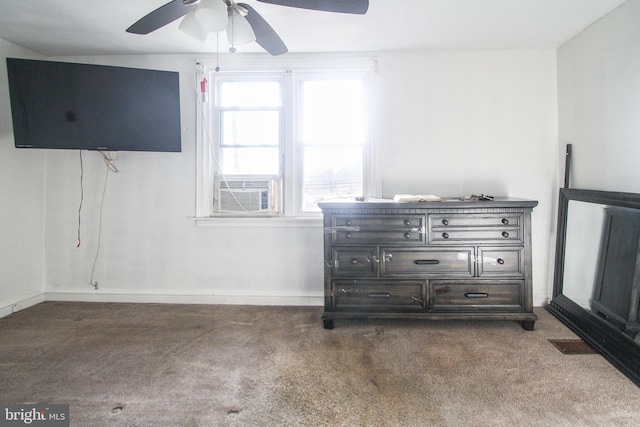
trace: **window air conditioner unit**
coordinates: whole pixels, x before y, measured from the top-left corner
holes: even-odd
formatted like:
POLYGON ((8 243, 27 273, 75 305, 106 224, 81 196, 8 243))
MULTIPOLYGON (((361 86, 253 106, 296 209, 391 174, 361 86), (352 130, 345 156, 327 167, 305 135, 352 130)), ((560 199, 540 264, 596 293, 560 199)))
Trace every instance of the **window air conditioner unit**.
POLYGON ((277 187, 274 179, 240 179, 235 177, 230 179, 218 178, 218 190, 217 199, 218 207, 217 211, 221 213, 272 213, 276 212, 276 197, 277 187))

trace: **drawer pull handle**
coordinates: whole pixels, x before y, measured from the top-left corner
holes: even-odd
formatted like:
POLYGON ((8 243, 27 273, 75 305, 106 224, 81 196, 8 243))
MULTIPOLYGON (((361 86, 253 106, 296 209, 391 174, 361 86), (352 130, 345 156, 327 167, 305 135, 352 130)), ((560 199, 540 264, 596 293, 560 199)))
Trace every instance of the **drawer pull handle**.
POLYGON ((346 220, 346 225, 351 225, 352 224, 351 220, 346 220))
POLYGON ((369 293, 368 292, 367 297, 372 298, 390 298, 392 294, 388 293, 369 293))
POLYGON ((447 226, 449 223, 447 219, 443 219, 442 222, 443 225, 447 226))
POLYGON ((498 258, 497 261, 498 264, 503 265, 505 263, 504 259, 498 258))
POLYGON ((486 293, 481 293, 467 292, 469 293, 464 293, 464 296, 467 298, 488 298, 490 294, 486 293))
POLYGON ((507 225, 509 224, 509 220, 507 218, 503 218, 501 222, 503 223, 501 224, 507 225))
POLYGON ((408 239, 409 238, 411 237, 411 233, 423 233, 424 231, 425 230, 421 227, 412 227, 410 230, 404 233, 404 237, 408 239))
POLYGON ((502 235, 504 238, 508 238, 509 237, 509 233, 505 231, 504 232, 503 230, 502 235))
POLYGON ((414 301, 418 302, 422 304, 423 302, 423 300, 421 298, 413 296, 411 296, 411 299, 414 301))
POLYGON ((416 265, 435 265, 439 264, 439 260, 431 259, 421 259, 417 260, 413 260, 416 265))
POLYGON ((448 239, 449 238, 449 234, 445 232, 446 233, 442 233, 442 237, 445 239, 448 239))
POLYGON ((354 265, 358 263, 357 259, 356 258, 352 258, 350 262, 354 265))
POLYGON ((404 225, 409 226, 411 223, 412 222, 408 219, 405 219, 404 221, 404 225))
POLYGON ((349 233, 346 233, 346 238, 351 238, 352 236, 351 232, 347 232, 349 233))
POLYGON ((340 288, 339 290, 341 293, 345 293, 346 294, 352 292, 344 288, 340 288))

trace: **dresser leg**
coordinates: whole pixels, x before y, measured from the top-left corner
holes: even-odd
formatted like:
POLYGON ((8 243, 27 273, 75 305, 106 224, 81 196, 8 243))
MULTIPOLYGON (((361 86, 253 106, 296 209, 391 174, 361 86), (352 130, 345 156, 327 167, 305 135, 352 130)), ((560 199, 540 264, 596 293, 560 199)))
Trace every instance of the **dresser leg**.
POLYGON ((333 329, 334 327, 334 323, 333 319, 323 319, 323 325, 324 329, 333 329))
POLYGON ((523 329, 524 329, 528 331, 533 331, 534 329, 534 327, 535 321, 523 321, 522 324, 523 329))

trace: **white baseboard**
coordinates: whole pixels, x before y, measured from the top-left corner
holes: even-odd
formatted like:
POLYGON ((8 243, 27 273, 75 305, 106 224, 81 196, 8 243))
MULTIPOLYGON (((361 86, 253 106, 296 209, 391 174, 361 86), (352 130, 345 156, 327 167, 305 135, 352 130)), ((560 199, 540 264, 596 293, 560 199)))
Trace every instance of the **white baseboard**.
POLYGON ((85 291, 69 291, 46 292, 46 301, 106 302, 131 303, 163 303, 184 304, 259 305, 304 306, 322 306, 324 302, 324 297, 321 293, 301 295, 285 295, 275 294, 271 295, 231 294, 204 295, 175 293, 170 294, 131 293, 125 292, 85 291))
POLYGON ((550 301, 551 300, 551 296, 545 293, 540 293, 536 294, 533 294, 533 303, 534 307, 543 307, 547 305, 550 301))
POLYGON ((0 301, 0 318, 5 317, 9 315, 35 305, 46 301, 45 293, 32 294, 33 295, 18 299, 9 301, 0 301))

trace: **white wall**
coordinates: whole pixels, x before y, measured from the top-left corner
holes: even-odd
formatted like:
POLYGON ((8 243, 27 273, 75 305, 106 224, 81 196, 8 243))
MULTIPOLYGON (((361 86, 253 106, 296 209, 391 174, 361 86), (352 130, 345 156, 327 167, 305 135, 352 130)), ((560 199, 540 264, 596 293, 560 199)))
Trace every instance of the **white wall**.
POLYGON ((37 54, 0 39, 0 139, 0 317, 44 299, 45 281, 44 275, 45 257, 44 235, 45 201, 44 197, 46 169, 45 154, 41 152, 30 152, 15 149, 14 145, 5 58, 10 57, 37 58, 37 54))
POLYGON ((640 38, 640 0, 629 0, 618 8, 559 48, 557 53, 558 69, 559 139, 561 146, 572 143, 571 187, 578 188, 632 192, 640 193, 640 169, 637 164, 640 157, 640 38))
MULTIPOLYGON (((80 199, 80 164, 78 152, 48 150, 46 154, 46 266, 46 290, 48 299, 306 304, 322 304, 322 231, 318 224, 307 227, 197 227, 191 218, 195 213, 196 156, 195 137, 196 112, 192 78, 195 57, 182 55, 81 57, 53 59, 180 71, 181 75, 183 140, 183 153, 122 153, 116 164, 121 172, 109 175, 103 215, 101 247, 94 274, 98 289, 89 284, 98 241, 99 211, 106 170, 98 153, 84 152, 84 201, 81 218, 81 246, 77 248, 78 210, 80 199)), ((378 86, 380 90, 378 124, 383 196, 408 192, 458 196, 478 193, 536 199, 541 203, 534 211, 534 302, 539 305, 548 299, 551 290, 549 263, 554 223, 553 212, 557 188, 557 165, 555 52, 550 50, 508 51, 422 51, 379 54, 378 86)), ((31 150, 18 153, 27 159, 42 158, 44 154, 31 150)))
MULTIPOLYGON (((97 153, 85 153, 85 196, 82 217, 82 245, 76 249, 79 195, 79 160, 77 152, 53 152, 48 155, 47 208, 47 291, 51 298, 146 301, 296 303, 322 304, 322 231, 318 223, 310 227, 226 227, 198 228, 190 218, 195 212, 195 101, 192 78, 195 58, 181 55, 158 56, 55 58, 65 60, 172 70, 181 73, 183 141, 183 153, 123 153, 117 162, 120 172, 109 176, 103 220, 102 244, 95 271, 98 290, 89 283, 96 250, 99 209, 105 170, 97 153)), ((548 298, 550 289, 548 265, 552 210, 557 184, 555 56, 553 51, 408 52, 379 55, 380 116, 379 128, 384 196, 402 192, 430 193, 455 196, 477 193, 539 199, 540 203, 534 212, 534 292, 539 305, 548 298)))
POLYGON ((538 199, 546 197, 556 172, 555 167, 556 114, 555 59, 553 50, 534 51, 465 51, 411 52, 385 55, 382 66, 384 80, 382 104, 383 114, 384 167, 383 186, 386 195, 404 191, 415 192, 426 191, 441 195, 485 194, 518 196, 538 199))

